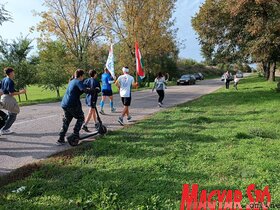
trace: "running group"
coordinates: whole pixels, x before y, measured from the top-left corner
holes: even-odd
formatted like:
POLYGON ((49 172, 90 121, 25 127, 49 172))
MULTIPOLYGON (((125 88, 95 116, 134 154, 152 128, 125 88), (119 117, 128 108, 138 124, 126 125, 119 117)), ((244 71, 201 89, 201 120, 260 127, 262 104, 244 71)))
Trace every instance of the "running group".
MULTIPOLYGON (((114 84, 118 87, 123 107, 121 114, 117 120, 120 125, 125 125, 124 120, 130 121, 132 117, 129 111, 129 108, 131 104, 131 88, 138 88, 138 84, 129 73, 129 67, 122 67, 122 75, 117 78, 111 75, 107 68, 104 68, 104 72, 101 76, 102 87, 97 79, 97 72, 94 70, 88 70, 89 78, 85 80, 85 71, 81 69, 76 70, 69 82, 64 96, 62 100, 61 105, 64 113, 62 126, 59 133, 59 137, 56 143, 58 145, 63 145, 66 143, 65 138, 66 133, 73 118, 77 120, 71 135, 78 137, 81 129, 87 132, 90 132, 88 125, 91 119, 94 121, 96 129, 98 126, 98 122, 96 114, 96 108, 98 95, 101 91, 100 109, 99 113, 105 115, 104 106, 107 97, 109 99, 110 111, 115 114, 116 109, 114 106, 112 84, 114 84), (86 94, 85 101, 89 109, 88 113, 85 117, 82 107, 80 96, 85 93, 86 94)), ((15 121, 20 110, 17 102, 14 96, 27 93, 25 89, 18 91, 15 90, 15 85, 13 80, 15 76, 15 72, 13 68, 9 67, 4 69, 6 76, 1 82, 1 108, 8 110, 8 114, 3 126, 0 131, 0 135, 8 135, 13 133, 11 127, 15 121)), ((162 107, 167 80, 163 74, 159 72, 156 78, 152 91, 156 90, 159 96, 158 101, 158 106, 162 107)))

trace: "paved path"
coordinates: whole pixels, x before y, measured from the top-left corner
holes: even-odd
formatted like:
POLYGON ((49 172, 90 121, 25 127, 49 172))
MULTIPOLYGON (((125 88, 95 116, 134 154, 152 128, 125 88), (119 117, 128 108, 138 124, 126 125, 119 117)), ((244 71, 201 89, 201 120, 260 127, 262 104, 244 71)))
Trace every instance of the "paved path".
MULTIPOLYGON (((11 135, 0 137, 0 175, 8 173, 15 169, 27 164, 46 158, 51 155, 63 150, 67 149, 71 146, 56 146, 55 143, 58 137, 58 133, 62 124, 62 111, 59 103, 49 103, 22 107, 17 119, 12 128, 15 133, 11 135)), ((224 84, 217 79, 200 81, 194 86, 174 86, 166 88, 166 96, 164 102, 164 107, 171 107, 197 98, 203 95, 208 94, 220 88, 224 84)), ((132 99, 131 114, 133 117, 133 121, 141 120, 147 116, 163 109, 157 107, 157 94, 150 91, 152 90, 146 90, 132 93, 132 99)), ((119 113, 109 114, 109 104, 107 100, 105 103, 105 111, 109 115, 101 116, 104 123, 110 131, 122 128, 117 122, 122 106, 119 95, 114 95, 114 103, 119 113)), ((69 130, 71 133, 74 122, 72 122, 69 130)), ((86 114, 87 110, 85 105, 83 105, 84 111, 86 114)), ((93 124, 90 125, 92 128, 93 124)))

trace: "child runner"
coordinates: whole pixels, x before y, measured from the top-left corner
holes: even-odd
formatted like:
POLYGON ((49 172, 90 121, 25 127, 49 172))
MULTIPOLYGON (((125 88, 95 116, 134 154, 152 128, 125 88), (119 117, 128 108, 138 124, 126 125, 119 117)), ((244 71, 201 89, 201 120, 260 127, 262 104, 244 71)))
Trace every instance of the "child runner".
POLYGON ((159 95, 158 102, 158 106, 161 107, 162 107, 163 103, 162 102, 164 98, 165 94, 163 93, 165 93, 166 83, 165 76, 161 73, 163 72, 159 72, 156 78, 155 79, 154 86, 152 90, 153 92, 155 88, 158 95, 159 95))
POLYGON ((113 105, 113 95, 111 85, 112 84, 114 83, 114 80, 111 75, 107 68, 105 66, 104 71, 104 72, 101 77, 102 83, 102 98, 100 104, 101 109, 100 113, 103 114, 105 114, 104 109, 104 102, 107 96, 109 97, 110 101, 110 105, 111 111, 112 113, 116 111, 116 110, 113 105))
POLYGON ((119 76, 116 82, 116 86, 119 88, 120 94, 121 99, 124 106, 122 113, 123 114, 119 117, 118 122, 122 125, 124 125, 123 119, 127 114, 127 120, 131 120, 132 117, 130 116, 129 111, 129 107, 131 103, 131 88, 132 86, 136 88, 138 84, 136 83, 134 83, 134 78, 128 74, 129 72, 129 71, 128 67, 123 67, 122 72, 123 70, 123 75, 119 76))
POLYGON ((82 110, 82 106, 81 104, 80 97, 85 91, 85 93, 89 93, 93 92, 86 88, 82 81, 84 80, 84 71, 80 69, 79 69, 75 71, 74 78, 69 83, 65 94, 62 100, 61 105, 62 108, 64 112, 63 123, 63 125, 59 134, 59 138, 57 142, 57 145, 61 145, 65 144, 65 136, 71 122, 73 118, 77 119, 77 120, 72 133, 71 136, 74 136, 79 137, 79 133, 83 124, 85 117, 84 119, 84 114, 82 110))
POLYGON ((87 132, 90 132, 87 126, 92 117, 95 123, 95 125, 96 129, 98 125, 97 126, 96 110, 95 110, 97 98, 98 98, 98 93, 100 92, 101 88, 100 89, 100 84, 97 80, 97 72, 94 70, 90 70, 89 72, 90 78, 89 78, 84 81, 84 85, 88 88, 92 90, 95 90, 94 93, 86 95, 86 103, 89 108, 89 111, 82 129, 87 132))
POLYGON ((1 135, 7 135, 13 133, 10 129, 14 122, 15 122, 17 115, 20 111, 18 104, 14 96, 26 93, 26 89, 20 90, 18 93, 15 89, 13 80, 15 76, 14 69, 10 67, 8 67, 4 69, 5 73, 7 76, 3 79, 1 84, 2 88, 3 94, 1 97, 1 101, 3 104, 4 109, 8 110, 8 118, 0 132, 1 135))

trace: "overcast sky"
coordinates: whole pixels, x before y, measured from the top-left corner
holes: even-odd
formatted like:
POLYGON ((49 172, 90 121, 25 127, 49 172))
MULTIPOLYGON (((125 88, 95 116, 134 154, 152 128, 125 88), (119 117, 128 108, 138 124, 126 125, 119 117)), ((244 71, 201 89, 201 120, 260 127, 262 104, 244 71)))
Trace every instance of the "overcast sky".
MULTIPOLYGON (((5 3, 5 7, 11 14, 14 22, 5 22, 0 28, 0 35, 5 39, 13 39, 20 36, 21 32, 24 37, 31 32, 29 32, 30 27, 34 26, 40 21, 40 17, 34 17, 32 11, 34 10, 38 11, 42 11, 45 9, 42 5, 43 0, 0 0, 0 1, 5 3)), ((180 57, 187 58, 191 58, 200 61, 202 60, 200 53, 200 47, 196 38, 195 33, 191 26, 191 17, 198 11, 199 7, 205 0, 177 0, 176 9, 174 16, 176 19, 176 23, 175 27, 179 28, 178 35, 178 39, 184 40, 184 44, 185 48, 180 50, 180 57)), ((35 33, 29 35, 30 38, 34 38, 38 37, 38 33, 34 32, 35 33)), ((34 40, 34 45, 36 44, 34 40)))

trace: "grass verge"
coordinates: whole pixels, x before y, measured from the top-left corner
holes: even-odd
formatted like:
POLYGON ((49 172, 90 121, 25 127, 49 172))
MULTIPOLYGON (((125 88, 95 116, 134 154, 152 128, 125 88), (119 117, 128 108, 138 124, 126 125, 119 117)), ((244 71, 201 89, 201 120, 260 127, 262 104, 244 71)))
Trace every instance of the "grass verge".
MULTIPOLYGON (((256 76, 242 80, 238 91, 222 89, 199 99, 156 114, 148 119, 121 130, 112 132, 90 144, 85 144, 42 162, 38 169, 25 179, 1 187, 0 204, 4 209, 166 209, 179 209, 182 187, 186 183, 198 183, 201 189, 205 189, 209 191, 216 189, 241 189, 245 196, 248 185, 252 183, 256 184, 258 189, 263 189, 265 185, 269 185, 273 204, 280 204, 280 169, 279 165, 280 155, 280 148, 279 137, 280 131, 279 94, 274 91, 275 83, 269 83, 256 76), (22 186, 26 187, 22 191, 12 192, 22 186)), ((243 206, 249 202, 244 197, 243 206)))

